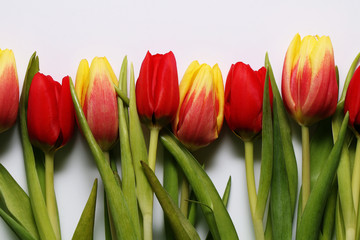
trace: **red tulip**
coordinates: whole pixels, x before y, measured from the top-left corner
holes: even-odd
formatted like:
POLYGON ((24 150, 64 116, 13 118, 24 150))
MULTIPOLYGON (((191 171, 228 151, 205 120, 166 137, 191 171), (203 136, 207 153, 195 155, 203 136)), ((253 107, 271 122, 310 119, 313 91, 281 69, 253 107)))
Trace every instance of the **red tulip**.
POLYGON ((287 51, 283 67, 282 84, 282 92, 284 104, 288 111, 297 122, 302 125, 308 126, 330 116, 335 112, 338 96, 338 87, 336 77, 333 48, 329 37, 325 36, 320 37, 316 36, 307 36, 302 39, 298 33, 292 41, 287 51))
POLYGON ((141 67, 139 77, 136 84, 136 92, 137 110, 142 121, 149 125, 158 126, 164 126, 174 119, 179 103, 179 91, 177 70, 175 57, 171 51, 169 53, 152 55, 148 51, 141 67))
POLYGON ((62 82, 62 86, 57 82, 53 80, 51 76, 47 76, 38 72, 34 77, 31 84, 29 92, 27 115, 27 122, 29 137, 33 144, 41 148, 45 151, 54 150, 59 148, 66 144, 72 136, 75 122, 74 117, 74 109, 71 96, 69 83, 70 79, 68 76, 63 78, 62 82))
MULTIPOLYGON (((225 117, 228 125, 232 131, 245 141, 249 141, 261 131, 262 127, 262 116, 263 94, 264 85, 265 81, 266 69, 263 67, 256 71, 252 70, 250 66, 240 62, 232 65, 228 74, 225 89, 225 117)), ((270 98, 272 104, 272 92, 270 86, 269 88, 270 98)))
POLYGON ((344 109, 344 113, 349 112, 349 123, 352 128, 356 130, 356 131, 359 136, 360 130, 360 68, 357 68, 349 84, 345 99, 344 109))
POLYGON ((0 133, 10 128, 15 122, 17 117, 19 98, 19 86, 17 73, 14 55, 11 50, 5 49, 7 50, 0 50, 0 133))

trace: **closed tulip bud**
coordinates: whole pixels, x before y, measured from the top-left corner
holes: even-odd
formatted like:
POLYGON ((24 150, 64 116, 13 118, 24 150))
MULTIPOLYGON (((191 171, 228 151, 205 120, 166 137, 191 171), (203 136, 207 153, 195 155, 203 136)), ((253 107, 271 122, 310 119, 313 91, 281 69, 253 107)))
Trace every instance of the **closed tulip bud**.
POLYGON ((117 140, 118 136, 118 113, 117 96, 113 84, 117 84, 117 79, 109 63, 105 57, 100 58, 96 56, 92 61, 90 69, 87 60, 81 60, 77 73, 75 86, 76 92, 81 104, 86 118, 93 135, 99 145, 103 151, 109 151, 117 140))
POLYGON ((224 87, 221 72, 217 64, 212 68, 206 64, 199 65, 198 61, 193 61, 186 71, 180 85, 180 102, 175 120, 173 122, 173 131, 179 140, 192 151, 207 145, 217 138, 222 127, 224 115, 224 87))
POLYGON ((15 122, 17 117, 19 98, 19 87, 18 78, 15 60, 14 53, 10 50, 6 49, 4 50, 0 50, 0 133, 3 132, 13 126, 15 122))
POLYGON ((338 86, 336 78, 336 73, 334 61, 334 55, 332 45, 329 37, 325 36, 320 37, 316 36, 307 36, 302 39, 298 33, 292 41, 287 51, 283 67, 282 84, 282 93, 285 106, 294 119, 301 125, 308 126, 330 116, 335 112, 338 96, 338 86))
POLYGON ((136 84, 136 94, 137 110, 142 121, 149 126, 156 126, 161 127, 171 122, 175 117, 179 102, 179 91, 177 70, 175 57, 171 51, 169 53, 152 55, 148 52, 141 66, 139 77, 136 84))
MULTIPOLYGON (((252 70, 250 66, 240 62, 237 63, 232 65, 227 77, 225 89, 225 117, 229 128, 243 140, 248 141, 252 140, 262 129, 262 118, 263 96, 266 72, 264 66, 257 71, 252 70)), ((270 100, 272 104, 272 92, 269 84, 270 100)))
POLYGON ((32 81, 29 91, 27 115, 27 122, 28 132, 31 142, 45 151, 55 150, 66 144, 72 136, 75 122, 74 109, 70 92, 69 77, 64 77, 61 85, 50 77, 40 73, 36 73, 32 81))
POLYGON ((360 68, 357 68, 349 84, 345 99, 344 109, 344 113, 349 112, 349 124, 355 131, 358 137, 360 134, 360 68))

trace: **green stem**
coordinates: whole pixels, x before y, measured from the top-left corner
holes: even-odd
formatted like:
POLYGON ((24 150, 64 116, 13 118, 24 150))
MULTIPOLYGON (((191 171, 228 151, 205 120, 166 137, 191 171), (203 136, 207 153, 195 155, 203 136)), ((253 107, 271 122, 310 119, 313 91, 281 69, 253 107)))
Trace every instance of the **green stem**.
POLYGON ((45 185, 46 204, 48 213, 52 227, 54 231, 56 238, 57 239, 61 239, 60 226, 58 216, 56 199, 54 187, 54 152, 50 151, 52 152, 45 152, 45 185))
POLYGON ((189 201, 189 184, 185 176, 183 175, 182 183, 181 188, 181 194, 180 207, 181 211, 186 218, 188 217, 188 208, 189 204, 188 199, 189 201))
POLYGON ((257 198, 255 181, 254 172, 253 151, 253 142, 251 141, 246 141, 244 142, 245 146, 245 158, 246 172, 246 176, 248 192, 249 201, 250 205, 251 213, 253 221, 255 236, 256 240, 263 240, 264 238, 264 233, 262 219, 257 219, 255 214, 257 198))
POLYGON ((360 142, 359 138, 357 138, 357 142, 355 156, 353 171, 352 176, 352 189, 354 206, 356 215, 358 214, 359 193, 360 189, 360 142))
POLYGON ((152 212, 151 210, 151 214, 145 214, 144 213, 143 218, 144 228, 143 226, 144 232, 144 240, 152 240, 152 229, 153 219, 152 212))
MULTIPOLYGON (((105 195, 105 197, 107 204, 106 203, 107 209, 105 209, 103 210, 108 212, 107 217, 108 215, 109 229, 110 227, 111 238, 112 240, 116 240, 117 239, 115 226, 114 225, 113 218, 111 213, 109 204, 108 199, 105 195)), ((110 166, 111 164, 109 152, 104 152, 104 156, 107 162, 108 162, 110 166)), ((106 191, 104 194, 106 195, 106 191)))
POLYGON ((150 136, 149 153, 148 160, 150 168, 155 172, 156 159, 157 147, 158 143, 158 139, 160 128, 155 126, 151 127, 150 128, 150 136))
POLYGON ((301 126, 302 134, 302 211, 304 211, 308 197, 309 199, 311 189, 310 188, 310 154, 309 133, 309 128, 305 126, 301 126))

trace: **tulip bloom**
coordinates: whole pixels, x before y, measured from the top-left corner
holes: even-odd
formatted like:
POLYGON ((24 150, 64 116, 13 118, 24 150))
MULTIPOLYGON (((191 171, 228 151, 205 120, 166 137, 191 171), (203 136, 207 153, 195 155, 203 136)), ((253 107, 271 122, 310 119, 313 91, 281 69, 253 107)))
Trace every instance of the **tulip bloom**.
POLYGON ((29 92, 27 115, 27 123, 29 136, 32 143, 45 151, 55 150, 66 144, 72 136, 75 122, 74 113, 74 109, 70 92, 69 77, 64 77, 62 81, 62 86, 57 82, 53 80, 51 76, 47 76, 40 73, 36 73, 32 81, 29 92))
POLYGON ((282 82, 282 93, 285 106, 288 111, 297 122, 302 125, 308 126, 318 121, 326 118, 330 116, 335 112, 338 96, 338 84, 337 84, 333 50, 330 38, 326 36, 319 37, 305 36, 302 41, 298 33, 292 41, 287 51, 283 67, 282 82))
POLYGON ((224 115, 224 87, 221 72, 217 64, 212 68, 206 64, 199 65, 198 61, 193 61, 186 71, 180 85, 180 104, 173 125, 173 131, 179 140, 192 151, 207 145, 217 138, 222 127, 224 115))
POLYGON ((15 60, 14 53, 10 50, 6 49, 4 50, 0 50, 0 133, 3 132, 13 126, 15 122, 17 117, 19 98, 19 87, 18 78, 15 60))
POLYGON ((118 138, 118 114, 117 95, 113 85, 114 83, 117 87, 117 79, 109 63, 105 57, 99 58, 100 57, 95 57, 92 62, 90 68, 86 59, 83 59, 80 63, 77 73, 75 85, 76 92, 93 135, 99 145, 103 151, 109 151, 118 138))
POLYGON ((136 85, 136 99, 138 112, 142 121, 148 125, 155 125, 160 127, 164 126, 174 119, 176 114, 179 103, 179 91, 177 69, 174 54, 170 51, 169 53, 152 55, 148 51, 141 66, 140 73, 136 85))
MULTIPOLYGON (((232 65, 227 77, 225 89, 225 117, 230 129, 244 141, 249 141, 255 137, 262 129, 262 115, 263 93, 266 71, 267 70, 263 67, 256 71, 252 70, 250 66, 240 62, 232 65)), ((272 92, 269 86, 270 101, 272 104, 272 92)))

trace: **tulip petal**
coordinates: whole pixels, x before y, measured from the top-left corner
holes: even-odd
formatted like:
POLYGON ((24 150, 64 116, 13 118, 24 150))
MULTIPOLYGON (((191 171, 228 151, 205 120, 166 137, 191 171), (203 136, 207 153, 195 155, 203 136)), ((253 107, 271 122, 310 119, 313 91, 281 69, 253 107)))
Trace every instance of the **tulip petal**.
POLYGON ((55 82, 50 76, 46 76, 40 73, 36 73, 31 84, 29 92, 28 104, 27 119, 29 136, 32 141, 36 144, 41 146, 44 144, 50 146, 54 146, 58 138, 60 131, 59 119, 58 114, 58 108, 56 98, 56 87, 55 82))
POLYGON ((58 103, 59 111, 59 122, 61 131, 62 141, 61 145, 63 145, 67 143, 71 137, 73 133, 75 122, 75 112, 74 108, 70 91, 70 85, 71 77, 67 76, 63 78, 61 90, 58 103))
POLYGON ((84 106, 86 94, 88 87, 89 83, 88 79, 89 73, 89 64, 87 60, 86 59, 82 59, 80 63, 77 71, 75 87, 76 93, 80 101, 82 107, 84 106))
POLYGON ((216 101, 215 99, 217 118, 217 128, 218 134, 221 130, 224 118, 224 87, 222 75, 219 67, 217 63, 213 68, 213 79, 215 87, 214 86, 216 101))

